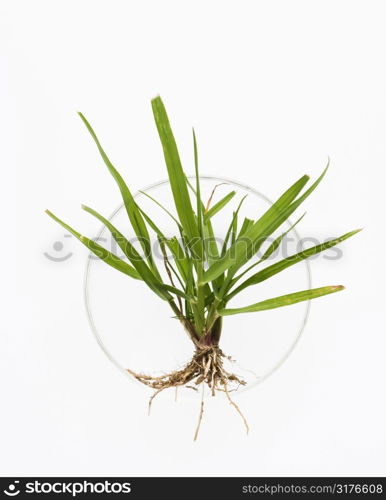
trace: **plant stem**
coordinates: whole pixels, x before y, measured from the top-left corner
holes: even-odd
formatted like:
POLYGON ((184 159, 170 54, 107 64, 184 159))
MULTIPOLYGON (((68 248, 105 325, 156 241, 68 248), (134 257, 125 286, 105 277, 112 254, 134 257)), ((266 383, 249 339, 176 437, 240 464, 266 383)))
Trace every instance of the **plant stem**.
POLYGON ((196 265, 197 281, 197 305, 196 324, 196 328, 200 337, 204 336, 206 332, 204 331, 205 321, 205 299, 204 286, 202 282, 204 272, 203 263, 205 259, 204 243, 203 242, 203 214, 202 212, 203 206, 201 198, 201 194, 199 173, 198 160, 198 154, 196 136, 193 128, 193 135, 194 157, 196 181, 196 209, 198 233, 199 236, 198 249, 199 260, 196 265))
POLYGON ((199 337, 194 327, 190 321, 186 318, 172 299, 169 303, 172 309, 181 322, 188 333, 191 339, 196 346, 197 344, 199 337))
POLYGON ((215 322, 219 317, 217 313, 218 308, 223 303, 223 298, 232 279, 234 274, 229 271, 222 285, 220 290, 215 295, 215 299, 212 304, 209 310, 207 319, 206 326, 208 332, 213 326, 215 322))
POLYGON ((218 317, 214 323, 210 333, 212 342, 214 345, 218 345, 221 336, 222 326, 222 318, 223 320, 222 316, 218 317))

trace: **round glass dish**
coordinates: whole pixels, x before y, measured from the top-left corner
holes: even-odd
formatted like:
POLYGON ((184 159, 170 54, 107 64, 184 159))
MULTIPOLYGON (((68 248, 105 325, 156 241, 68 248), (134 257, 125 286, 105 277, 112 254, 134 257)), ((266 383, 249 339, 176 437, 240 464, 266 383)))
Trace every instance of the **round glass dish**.
MULTIPOLYGON (((126 371, 126 367, 136 372, 154 375, 170 372, 183 366, 190 360, 193 353, 193 345, 179 321, 172 317, 173 313, 166 302, 161 300, 143 283, 114 270, 95 257, 88 256, 84 284, 85 301, 88 319, 95 339, 111 362, 131 380, 144 387, 126 371)), ((309 312, 310 301, 268 311, 228 316, 224 318, 220 345, 225 354, 233 359, 226 368, 242 377, 248 384, 235 391, 234 395, 250 389, 263 381, 281 366, 294 349, 304 329, 309 312)), ((213 204, 230 191, 236 191, 236 195, 227 206, 211 219, 219 245, 224 237, 233 213, 242 197, 247 195, 239 214, 239 228, 244 217, 257 219, 272 203, 265 195, 250 187, 236 181, 217 177, 201 176, 202 200, 208 200, 214 187, 218 185, 213 200, 213 204)), ((311 275, 308 261, 303 261, 264 282, 246 289, 230 302, 229 307, 239 307, 294 291, 311 288, 311 275)), ((179 234, 173 219, 143 193, 147 193, 169 208, 174 206, 168 179, 154 184, 135 194, 136 201, 168 238, 179 234)), ((264 267, 302 249, 301 239, 296 229, 292 229, 272 256, 253 270, 264 267)), ((131 242, 133 234, 125 210, 122 205, 111 214, 110 220, 131 242)), ((103 226, 96 238, 101 244, 123 258, 122 253, 103 226)), ((152 243, 158 268, 163 274, 164 264, 156 237, 152 233, 152 243)), ((201 391, 180 390, 180 396, 201 397, 201 391)), ((293 224, 289 221, 272 236, 271 240, 293 224)))

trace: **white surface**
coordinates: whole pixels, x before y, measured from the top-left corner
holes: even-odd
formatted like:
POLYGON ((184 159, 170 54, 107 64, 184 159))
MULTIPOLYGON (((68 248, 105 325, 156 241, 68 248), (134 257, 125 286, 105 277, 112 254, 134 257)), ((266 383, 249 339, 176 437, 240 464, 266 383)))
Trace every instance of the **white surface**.
POLYGON ((385 383, 384 257, 384 199, 386 148, 385 2, 379 1, 257 1, 229 2, 25 1, 4 1, 0 3, 2 212, 2 301, 0 367, 1 393, 1 475, 385 475, 385 383), (42 213, 48 207, 91 236, 99 226, 78 208, 83 202, 109 214, 120 198, 75 111, 80 108, 94 125, 108 152, 135 190, 165 177, 163 162, 148 100, 159 92, 164 97, 187 171, 192 172, 190 127, 193 123, 199 137, 202 173, 231 177, 250 184, 272 198, 303 173, 318 175, 330 154, 333 166, 324 182, 306 203, 307 215, 301 226, 302 233, 323 239, 363 225, 367 228, 343 247, 344 258, 337 261, 318 260, 312 265, 314 286, 345 283, 346 292, 314 302, 305 335, 287 363, 260 387, 238 398, 251 424, 252 432, 247 438, 237 415, 222 401, 209 401, 199 440, 195 445, 191 440, 199 409, 188 402, 174 403, 172 393, 155 402, 151 419, 146 416, 147 400, 142 389, 130 384, 107 360, 90 334, 83 303, 82 282, 86 253, 75 241, 63 239, 63 231, 42 213), (62 264, 50 262, 44 255, 58 239, 75 255, 62 264))

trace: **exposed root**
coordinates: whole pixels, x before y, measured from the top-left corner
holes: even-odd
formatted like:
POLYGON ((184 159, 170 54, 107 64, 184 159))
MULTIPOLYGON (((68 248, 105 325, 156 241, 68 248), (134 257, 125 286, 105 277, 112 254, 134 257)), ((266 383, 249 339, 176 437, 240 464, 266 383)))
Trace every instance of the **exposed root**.
POLYGON ((194 436, 194 441, 196 441, 199 433, 201 422, 203 417, 204 407, 204 385, 202 385, 202 395, 200 409, 199 417, 196 429, 194 436))
POLYGON ((245 417, 238 406, 231 398, 229 394, 229 392, 225 385, 225 392, 228 399, 231 405, 234 407, 241 417, 245 425, 247 434, 249 433, 249 426, 247 421, 245 417))
MULTIPOLYGON (((148 375, 136 373, 129 369, 126 370, 139 381, 155 390, 154 394, 150 397, 148 410, 150 415, 151 406, 154 399, 159 393, 168 388, 174 387, 177 391, 178 386, 185 386, 196 389, 192 384, 197 385, 206 383, 214 397, 217 390, 225 393, 230 403, 240 415, 248 433, 249 429, 247 421, 237 405, 231 398, 229 393, 233 390, 237 390, 240 385, 245 385, 246 382, 233 373, 229 373, 224 369, 223 362, 225 356, 218 346, 210 345, 212 346, 196 346, 196 350, 191 361, 184 368, 159 376, 155 377, 148 375), (236 389, 229 389, 231 384, 236 384, 236 389)), ((203 414, 204 403, 202 398, 199 419, 194 438, 195 441, 197 438, 203 414)))

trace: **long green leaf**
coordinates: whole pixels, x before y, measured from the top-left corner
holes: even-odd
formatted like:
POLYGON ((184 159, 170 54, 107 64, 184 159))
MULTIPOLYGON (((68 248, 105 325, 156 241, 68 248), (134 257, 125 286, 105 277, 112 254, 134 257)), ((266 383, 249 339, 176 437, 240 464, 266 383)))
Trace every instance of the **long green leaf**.
POLYGON ((163 290, 170 292, 176 295, 186 299, 186 300, 190 301, 194 300, 192 299, 194 298, 184 292, 173 286, 166 284, 162 283, 158 285, 160 289, 163 290))
POLYGON ((236 282, 237 282, 247 273, 262 262, 266 260, 279 246, 284 237, 302 220, 305 215, 305 212, 301 217, 284 232, 275 239, 269 246, 264 253, 262 257, 253 264, 246 269, 240 274, 233 278, 229 285, 228 290, 232 288, 236 282))
POLYGON ((302 196, 294 200, 308 180, 308 176, 304 176, 286 191, 270 208, 245 234, 243 238, 237 241, 228 251, 225 256, 208 269, 204 276, 204 282, 210 281, 218 274, 231 267, 229 277, 233 276, 237 270, 257 252, 267 237, 275 231, 296 209, 314 190, 322 180, 328 168, 328 164, 324 171, 314 183, 302 196))
POLYGON ((170 183, 176 208, 180 222, 188 239, 189 244, 193 244, 193 251, 200 255, 199 245, 195 244, 199 238, 198 229, 188 191, 185 175, 181 163, 177 147, 169 121, 164 105, 159 95, 151 101, 155 121, 163 149, 166 164, 170 183))
POLYGON ((235 195, 236 193, 234 190, 226 195, 219 201, 208 210, 204 215, 204 223, 215 215, 227 205, 235 195))
POLYGON ((197 306, 194 306, 192 310, 195 317, 195 325, 197 333, 200 335, 204 334, 203 330, 205 323, 205 285, 201 284, 204 268, 204 259, 203 222, 203 218, 201 194, 199 173, 198 160, 198 153, 196 137, 194 129, 193 130, 194 158, 196 182, 196 202, 198 233, 199 239, 198 243, 199 249, 200 261, 196 263, 197 281, 197 306))
POLYGON ((122 177, 110 160, 102 147, 100 142, 95 132, 87 120, 80 111, 79 115, 96 144, 102 158, 109 171, 118 185, 129 219, 135 233, 138 238, 143 249, 149 264, 153 266, 153 262, 150 243, 149 236, 146 226, 137 208, 132 194, 122 177))
POLYGON ((234 223, 234 219, 237 217, 241 207, 244 201, 248 195, 245 195, 240 201, 238 206, 236 210, 233 214, 233 216, 229 226, 222 246, 221 254, 222 258, 225 254, 227 247, 229 239, 231 235, 234 223))
POLYGON ((328 165, 319 177, 304 194, 291 203, 291 198, 294 199, 293 194, 289 190, 275 203, 272 206, 251 228, 245 235, 245 239, 247 244, 241 247, 241 253, 236 260, 235 264, 231 267, 230 274, 232 275, 256 253, 267 238, 281 225, 282 225, 295 210, 315 189, 320 183, 328 169, 328 165))
POLYGON ((306 214, 305 212, 302 216, 285 231, 276 238, 275 239, 269 246, 264 253, 260 259, 260 262, 262 262, 270 257, 280 245, 284 237, 303 219, 306 214))
POLYGON ((218 246, 212 225, 210 220, 207 220, 203 227, 204 245, 207 258, 209 265, 210 265, 218 260, 219 256, 218 246))
MULTIPOLYGON (((201 244, 202 246, 203 232, 203 210, 201 196, 200 180, 199 176, 198 157, 197 141, 194 129, 193 130, 193 134, 194 156, 195 174, 196 180, 196 199, 197 203, 196 204, 198 232, 201 239, 201 244)), ((202 248, 201 253, 204 252, 202 248)))
MULTIPOLYGON (((171 271, 177 279, 181 286, 184 291, 186 288, 184 281, 183 283, 183 278, 182 278, 168 258, 166 251, 165 244, 165 240, 161 238, 161 237, 157 235, 157 237, 164 260, 165 269, 171 271)), ((169 272, 167 271, 169 278, 170 280, 169 272)), ((174 286, 173 282, 172 285, 174 286)))
POLYGON ((188 272, 189 267, 186 256, 177 238, 173 237, 165 240, 165 242, 172 254, 177 267, 180 274, 183 280, 187 283, 188 276, 188 272))
MULTIPOLYGON (((217 243, 211 221, 210 219, 205 220, 203 217, 203 222, 200 234, 203 239, 203 247, 204 257, 208 261, 209 265, 218 259, 219 255, 217 243)), ((196 183, 196 190, 192 185, 186 176, 186 180, 188 187, 195 195, 197 202, 197 212, 203 214, 205 210, 205 207, 201 197, 199 186, 199 178, 198 163, 197 146, 195 134, 194 135, 194 148, 196 183)), ((208 283, 203 286, 205 300, 198 301, 198 306, 197 311, 209 306, 213 301, 214 295, 208 283)), ((202 264, 198 262, 196 266, 197 274, 197 295, 199 295, 199 289, 202 288, 201 280, 203 270, 197 268, 202 264)), ((219 276, 212 284, 213 289, 219 289, 223 281, 223 276, 219 276)), ((212 197, 216 188, 216 186, 212 192, 212 197)))
POLYGON ((227 301, 248 287, 259 283, 267 279, 293 265, 312 256, 328 249, 340 243, 359 232, 362 229, 358 229, 347 233, 340 237, 301 251, 261 270, 249 278, 226 297, 226 301, 227 301))
MULTIPOLYGON (((212 225, 209 218, 203 225, 204 250, 206 254, 209 264, 213 263, 218 259, 219 255, 217 243, 212 225)), ((186 181, 189 188, 194 194, 197 197, 196 191, 186 176, 186 181)), ((201 200, 201 208, 203 212, 205 208, 203 202, 201 200)))
POLYGON ((218 314, 222 316, 232 315, 242 313, 254 312, 272 309, 289 305, 312 299, 343 290, 343 286, 340 285, 336 286, 329 286, 307 290, 297 292, 273 298, 244 307, 231 309, 219 309, 218 314))
MULTIPOLYGON (((155 275, 132 244, 127 239, 125 242, 125 254, 146 284, 159 296, 164 300, 169 300, 172 298, 162 285, 163 285, 159 278, 155 275)), ((84 209, 103 223, 107 227, 112 227, 116 232, 116 230, 108 220, 96 211, 88 207, 84 209)))
POLYGON ((156 233, 161 245, 162 242, 166 244, 172 253, 178 269, 182 277, 185 282, 187 281, 188 269, 187 258, 176 237, 171 238, 167 238, 164 234, 148 215, 139 207, 138 207, 142 215, 148 224, 151 229, 156 233))
POLYGON ((247 232, 254 223, 254 221, 253 220, 248 218, 244 218, 244 220, 237 237, 240 238, 247 232))
POLYGON ((182 227, 180 223, 166 207, 162 204, 155 198, 148 194, 147 192, 143 191, 140 190, 139 192, 144 195, 150 199, 156 204, 164 211, 168 214, 170 218, 172 218, 177 225, 179 229, 182 229, 182 227))
POLYGON ((128 249, 130 244, 123 234, 107 219, 101 216, 94 210, 86 205, 82 205, 82 209, 89 213, 100 220, 110 232, 112 236, 119 246, 127 258, 131 259, 128 254, 128 249))
POLYGON ((207 282, 213 280, 220 274, 225 271, 230 267, 243 261, 251 245, 255 240, 257 235, 261 232, 261 227, 267 227, 272 220, 276 220, 287 206, 294 200, 309 179, 309 177, 305 175, 292 185, 264 214, 259 220, 255 222, 248 231, 244 234, 243 238, 238 240, 228 250, 225 255, 210 267, 206 272, 204 276, 204 281, 207 282))
POLYGON ((82 235, 60 219, 47 209, 46 212, 49 216, 77 238, 80 241, 93 253, 99 258, 112 267, 131 277, 135 279, 141 280, 142 279, 136 269, 122 260, 117 256, 110 252, 106 249, 94 241, 82 235))
POLYGON ((232 244, 234 244, 237 238, 238 219, 238 216, 236 213, 236 217, 233 218, 232 230, 232 234, 231 239, 232 244))

